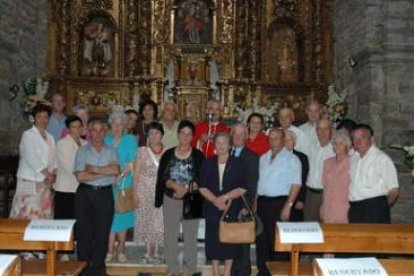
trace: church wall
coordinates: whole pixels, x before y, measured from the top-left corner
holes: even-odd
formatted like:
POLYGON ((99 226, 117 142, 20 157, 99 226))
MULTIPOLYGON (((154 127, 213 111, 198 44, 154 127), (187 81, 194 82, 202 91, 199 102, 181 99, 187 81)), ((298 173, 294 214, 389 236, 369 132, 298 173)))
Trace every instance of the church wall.
POLYGON ((403 162, 403 156, 402 152, 391 150, 387 146, 392 143, 398 143, 406 145, 414 145, 414 95, 412 91, 414 87, 414 34, 413 15, 414 3, 408 0, 404 1, 369 0, 353 0, 349 1, 337 0, 334 7, 335 41, 335 79, 339 91, 348 93, 350 105, 349 114, 351 118, 361 122, 369 123, 374 129, 378 145, 390 154, 397 166, 401 188, 401 197, 393 210, 393 218, 395 222, 414 223, 414 215, 412 211, 414 204, 414 184, 409 175, 409 169, 403 162), (353 62, 349 62, 351 57, 353 62))
POLYGON ((19 141, 19 137, 24 128, 29 127, 28 123, 24 121, 21 115, 21 108, 20 104, 23 92, 22 82, 31 77, 40 76, 46 72, 47 58, 47 28, 48 0, 22 0, 16 1, 4 0, 0 0, 1 13, 0 16, 0 92, 0 129, 0 155, 16 154, 19 141), (20 88, 19 96, 11 104, 8 100, 8 89, 14 84, 18 84, 20 88))

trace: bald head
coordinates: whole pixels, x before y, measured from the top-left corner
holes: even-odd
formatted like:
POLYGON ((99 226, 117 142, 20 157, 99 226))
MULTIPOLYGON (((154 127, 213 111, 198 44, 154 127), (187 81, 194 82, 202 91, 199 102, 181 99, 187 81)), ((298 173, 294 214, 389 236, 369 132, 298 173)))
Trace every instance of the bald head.
POLYGON ((283 129, 288 129, 292 124, 294 120, 294 112, 291 108, 287 107, 282 107, 284 108, 279 109, 278 114, 278 118, 280 125, 283 129))
POLYGON ((317 135, 321 146, 325 146, 326 145, 330 142, 332 133, 332 125, 331 121, 325 118, 318 121, 316 131, 317 131, 317 135))
POLYGON ((216 100, 210 100, 207 104, 207 108, 206 113, 212 115, 211 121, 214 122, 215 122, 219 121, 221 116, 222 106, 220 102, 216 100))
POLYGON ((320 118, 320 104, 316 101, 311 101, 308 106, 306 110, 306 112, 309 122, 313 123, 311 124, 316 124, 320 118))

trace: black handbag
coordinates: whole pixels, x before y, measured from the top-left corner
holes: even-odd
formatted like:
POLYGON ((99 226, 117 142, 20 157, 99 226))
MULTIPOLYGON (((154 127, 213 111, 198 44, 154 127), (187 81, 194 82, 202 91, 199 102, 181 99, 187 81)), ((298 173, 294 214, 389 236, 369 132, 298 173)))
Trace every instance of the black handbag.
POLYGON ((187 192, 183 198, 183 219, 185 220, 198 219, 203 217, 203 197, 199 191, 194 189, 194 182, 191 182, 189 186, 189 191, 187 192))

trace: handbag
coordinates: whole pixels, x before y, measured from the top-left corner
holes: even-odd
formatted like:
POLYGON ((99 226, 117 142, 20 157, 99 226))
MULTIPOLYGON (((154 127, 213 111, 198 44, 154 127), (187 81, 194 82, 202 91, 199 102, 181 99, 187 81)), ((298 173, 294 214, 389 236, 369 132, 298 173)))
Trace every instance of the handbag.
POLYGON ((244 196, 242 196, 243 203, 248 211, 251 219, 247 221, 237 222, 228 222, 224 220, 232 202, 228 204, 223 214, 219 223, 219 238, 220 242, 224 243, 237 244, 249 244, 255 242, 255 229, 256 225, 255 221, 255 217, 253 213, 244 196))
POLYGON ((132 211, 135 209, 135 206, 133 194, 133 187, 124 187, 125 177, 122 177, 120 187, 115 197, 115 212, 118 213, 124 213, 132 211))
POLYGON ((203 198, 201 194, 198 189, 196 191, 194 188, 194 182, 191 182, 189 186, 189 190, 185 195, 183 198, 183 219, 185 220, 198 219, 203 217, 203 198))

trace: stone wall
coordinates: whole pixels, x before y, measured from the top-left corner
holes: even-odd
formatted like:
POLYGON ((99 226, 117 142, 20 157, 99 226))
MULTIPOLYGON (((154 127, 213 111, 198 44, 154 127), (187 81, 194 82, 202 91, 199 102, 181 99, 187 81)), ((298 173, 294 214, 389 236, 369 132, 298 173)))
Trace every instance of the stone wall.
POLYGON ((335 39, 335 81, 340 91, 348 93, 350 102, 350 117, 360 122, 368 123, 373 126, 378 145, 389 153, 397 165, 401 187, 401 197, 393 210, 393 218, 394 222, 414 223, 414 184, 409 175, 409 170, 403 163, 403 153, 387 148, 390 143, 414 144, 414 96, 412 92, 414 84, 414 3, 410 0, 391 1, 386 0, 336 0, 334 9, 335 39))
POLYGON ((21 0, 17 1, 5 0, 0 0, 1 11, 0 18, 0 111, 0 155, 6 155, 12 153, 16 154, 20 135, 24 128, 28 127, 28 123, 24 121, 21 115, 22 83, 28 78, 34 76, 40 76, 47 72, 47 47, 48 39, 47 35, 48 5, 48 0, 21 0), (14 84, 18 84, 20 88, 20 96, 12 102, 8 102, 8 89, 14 84))

